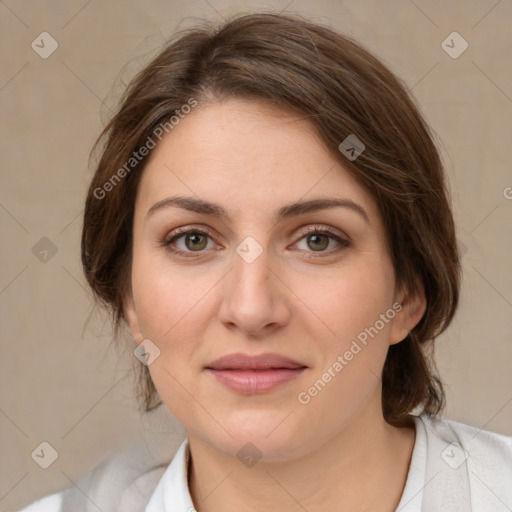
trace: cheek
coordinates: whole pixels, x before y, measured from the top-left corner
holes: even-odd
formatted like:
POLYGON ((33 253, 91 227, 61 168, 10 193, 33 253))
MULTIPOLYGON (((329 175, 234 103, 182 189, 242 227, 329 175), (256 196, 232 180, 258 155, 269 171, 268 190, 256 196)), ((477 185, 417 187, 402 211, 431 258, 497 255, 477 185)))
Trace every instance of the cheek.
POLYGON ((134 261, 132 275, 133 291, 137 304, 138 314, 142 330, 147 337, 153 337, 165 345, 172 340, 180 340, 190 337, 190 333, 197 329, 199 319, 205 317, 204 307, 207 302, 208 293, 218 280, 214 278, 213 273, 202 270, 196 267, 176 266, 172 265, 163 258, 149 255, 134 261))
MULTIPOLYGON (((332 341, 339 345, 345 344, 355 338, 362 332, 374 325, 381 315, 385 313, 392 305, 393 289, 389 271, 382 262, 371 260, 366 262, 362 260, 356 264, 347 265, 330 275, 317 280, 310 280, 304 281, 303 292, 305 297, 309 297, 305 302, 317 315, 329 329, 332 341)), ((388 323, 381 330, 385 332, 389 327, 388 323)))
POLYGON ((312 309, 328 329, 319 328, 317 332, 312 332, 317 350, 320 356, 319 363, 307 384, 313 386, 318 382, 317 388, 322 390, 318 397, 313 400, 320 409, 325 406, 325 401, 336 403, 341 407, 349 409, 355 407, 373 392, 378 383, 389 345, 389 335, 395 312, 392 306, 393 291, 392 282, 393 275, 385 265, 376 260, 345 266, 333 278, 317 281, 314 286, 309 282, 305 288, 311 298, 312 309))
POLYGON ((318 363, 302 383, 296 397, 298 417, 307 417, 307 421, 299 422, 297 437, 307 437, 311 431, 322 432, 324 436, 334 435, 345 427, 369 404, 376 408, 380 407, 380 376, 388 349, 389 332, 394 311, 391 307, 392 295, 385 281, 378 281, 378 277, 371 273, 352 273, 349 277, 326 287, 327 293, 322 307, 318 313, 334 332, 314 337, 314 349, 319 356, 318 363), (387 323, 381 320, 380 315, 388 312, 387 323))
POLYGON ((154 342, 160 350, 160 354, 149 367, 151 377, 164 404, 179 421, 185 424, 200 420, 200 410, 190 407, 191 396, 200 396, 194 376, 201 371, 200 350, 204 329, 203 325, 211 312, 204 309, 208 307, 208 292, 216 282, 211 275, 199 275, 197 269, 172 267, 167 263, 147 259, 147 265, 143 258, 134 259, 132 275, 134 294, 140 326, 144 336, 154 342))

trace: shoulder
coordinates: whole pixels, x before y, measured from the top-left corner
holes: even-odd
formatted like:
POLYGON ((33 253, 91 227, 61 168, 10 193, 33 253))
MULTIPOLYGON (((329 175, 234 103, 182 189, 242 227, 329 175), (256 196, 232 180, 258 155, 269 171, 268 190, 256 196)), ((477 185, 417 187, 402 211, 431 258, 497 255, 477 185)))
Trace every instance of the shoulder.
POLYGON ((18 512, 60 512, 62 505, 62 500, 63 492, 59 492, 57 493, 51 494, 32 503, 18 512))
POLYGON ((440 416, 432 416, 422 415, 420 418, 426 428, 427 439, 432 439, 436 438, 442 442, 458 444, 463 449, 467 451, 466 458, 497 458, 508 464, 509 470, 512 466, 512 436, 497 433, 440 416))
POLYGON ((65 489, 60 492, 48 495, 30 504, 18 512, 58 512, 65 511, 84 512, 89 509, 91 501, 100 509, 107 511, 128 510, 144 510, 146 504, 181 443, 184 439, 167 436, 167 439, 161 440, 157 437, 147 438, 140 433, 121 449, 110 453, 106 456, 79 478, 75 485, 65 489), (130 505, 127 509, 126 502, 130 505))
POLYGON ((422 415, 416 418, 417 427, 424 428, 424 433, 418 430, 424 441, 425 459, 425 479, 424 510, 431 511, 444 509, 458 510, 472 510, 476 512, 491 510, 496 511, 512 511, 512 436, 497 433, 439 416, 422 415))

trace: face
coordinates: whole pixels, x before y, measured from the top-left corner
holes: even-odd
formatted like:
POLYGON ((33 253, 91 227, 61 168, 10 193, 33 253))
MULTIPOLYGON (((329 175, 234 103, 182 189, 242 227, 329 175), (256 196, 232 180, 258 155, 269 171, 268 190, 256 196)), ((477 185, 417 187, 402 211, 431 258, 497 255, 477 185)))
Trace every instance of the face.
POLYGON ((327 150, 309 122, 259 102, 230 99, 219 103, 199 106, 178 123, 152 152, 141 179, 136 200, 133 233, 132 289, 123 306, 135 342, 158 348, 160 352, 148 368, 164 403, 191 435, 225 453, 234 454, 248 441, 256 445, 269 461, 291 459, 312 450, 343 432, 361 416, 382 418, 380 373, 390 344, 400 342, 419 319, 424 309, 398 290, 382 224, 374 200, 327 150), (239 359, 223 366, 214 361, 233 354, 252 356, 275 354, 265 370, 251 360, 245 368, 239 359), (319 208, 325 199, 340 201, 337 206, 319 208), (191 198, 188 202, 169 201, 177 196, 191 198), (199 207, 195 200, 216 205, 199 207), (296 203, 307 203, 301 207, 285 208, 296 203))

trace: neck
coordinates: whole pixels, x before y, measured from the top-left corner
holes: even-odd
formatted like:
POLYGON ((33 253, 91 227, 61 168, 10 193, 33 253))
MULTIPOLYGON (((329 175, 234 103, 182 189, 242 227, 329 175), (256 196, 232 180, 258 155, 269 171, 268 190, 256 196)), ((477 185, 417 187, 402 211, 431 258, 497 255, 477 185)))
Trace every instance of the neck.
POLYGON ((301 508, 311 512, 327 510, 389 512, 396 510, 404 488, 415 439, 414 423, 402 428, 392 427, 381 416, 376 420, 374 411, 368 410, 340 432, 298 459, 282 462, 267 462, 262 459, 252 467, 246 467, 236 458, 221 452, 197 437, 189 435, 191 466, 189 470, 189 488, 197 512, 215 512, 221 510, 236 510, 240 512, 267 511, 296 511, 301 508))

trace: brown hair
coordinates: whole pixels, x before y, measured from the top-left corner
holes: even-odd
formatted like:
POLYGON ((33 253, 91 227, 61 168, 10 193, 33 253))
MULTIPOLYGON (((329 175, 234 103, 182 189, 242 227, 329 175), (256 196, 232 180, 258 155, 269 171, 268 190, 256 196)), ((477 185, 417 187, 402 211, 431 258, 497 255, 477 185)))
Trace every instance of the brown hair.
MULTIPOLYGON (((137 188, 146 158, 125 167, 135 151, 144 145, 157 127, 168 120, 193 98, 204 103, 230 97, 265 100, 287 110, 307 116, 333 154, 374 198, 381 214, 396 275, 396 284, 414 290, 419 283, 424 287, 427 303, 425 314, 405 340, 389 348, 382 375, 382 401, 384 418, 391 424, 400 425, 410 412, 439 413, 446 399, 433 360, 433 341, 451 322, 458 305, 461 267, 443 168, 432 134, 403 83, 375 57, 351 38, 300 17, 269 13, 236 16, 219 27, 209 23, 178 32, 151 62, 132 80, 121 99, 119 108, 96 142, 104 141, 101 156, 87 195, 82 236, 81 256, 86 277, 97 299, 111 310, 117 340, 124 314, 122 300, 130 285, 133 215, 137 188), (364 142, 365 149, 356 160, 349 160, 337 147, 351 134, 364 142)), ((147 367, 140 363, 140 396, 146 411, 161 404, 147 367)))

